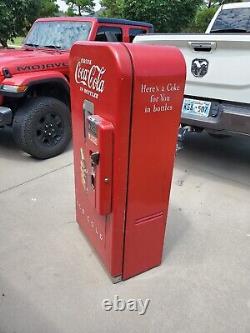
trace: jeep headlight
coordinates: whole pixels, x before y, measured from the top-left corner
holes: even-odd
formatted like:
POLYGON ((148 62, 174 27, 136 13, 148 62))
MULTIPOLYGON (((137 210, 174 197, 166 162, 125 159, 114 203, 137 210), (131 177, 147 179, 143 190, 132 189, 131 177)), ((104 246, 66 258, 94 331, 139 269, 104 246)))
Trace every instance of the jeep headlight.
POLYGON ((0 85, 0 92, 13 93, 22 93, 26 91, 28 87, 24 85, 17 85, 19 86, 12 85, 8 85, 2 84, 4 85, 0 85))

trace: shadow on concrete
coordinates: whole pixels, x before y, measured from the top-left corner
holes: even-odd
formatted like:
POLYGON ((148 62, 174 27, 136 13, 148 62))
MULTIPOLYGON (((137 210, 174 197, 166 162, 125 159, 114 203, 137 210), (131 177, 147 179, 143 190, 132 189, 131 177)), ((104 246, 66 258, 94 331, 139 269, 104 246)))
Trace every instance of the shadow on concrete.
POLYGON ((190 226, 189 222, 183 214, 180 208, 172 207, 170 203, 170 210, 167 222, 166 230, 165 235, 164 249, 163 250, 162 263, 169 256, 174 249, 182 240, 184 236, 188 230, 190 226))
POLYGON ((217 159, 231 162, 234 161, 238 163, 249 164, 250 162, 250 137, 238 137, 234 136, 227 138, 222 138, 220 139, 211 137, 205 132, 201 133, 192 133, 187 136, 185 141, 183 150, 184 154, 187 153, 192 154, 195 156, 204 157, 211 158, 211 162, 212 160, 217 159))
POLYGON ((229 179, 241 183, 246 183, 250 185, 249 171, 250 163, 250 138, 246 137, 233 137, 221 139, 217 139, 209 136, 206 132, 198 134, 194 133, 188 135, 184 143, 184 149, 177 154, 177 159, 174 167, 179 170, 186 170, 187 168, 190 174, 194 169, 198 171, 205 172, 208 174, 212 174, 221 178, 229 179))
POLYGON ((8 127, 4 128, 0 128, 0 148, 2 147, 4 148, 17 149, 15 142, 14 142, 12 129, 8 127))

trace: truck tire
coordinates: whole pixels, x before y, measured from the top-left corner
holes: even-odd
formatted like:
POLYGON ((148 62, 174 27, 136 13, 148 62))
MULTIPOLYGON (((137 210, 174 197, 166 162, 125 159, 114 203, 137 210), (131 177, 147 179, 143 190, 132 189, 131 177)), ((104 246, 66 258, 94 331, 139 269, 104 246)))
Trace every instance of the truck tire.
POLYGON ((209 133, 208 131, 209 136, 210 136, 217 139, 224 139, 232 137, 229 135, 223 134, 209 133))
POLYGON ((15 114, 13 122, 13 133, 15 141, 20 148, 34 157, 40 159, 45 159, 53 157, 63 152, 70 141, 71 137, 71 121, 69 108, 62 102, 52 97, 37 97, 26 102, 15 114))

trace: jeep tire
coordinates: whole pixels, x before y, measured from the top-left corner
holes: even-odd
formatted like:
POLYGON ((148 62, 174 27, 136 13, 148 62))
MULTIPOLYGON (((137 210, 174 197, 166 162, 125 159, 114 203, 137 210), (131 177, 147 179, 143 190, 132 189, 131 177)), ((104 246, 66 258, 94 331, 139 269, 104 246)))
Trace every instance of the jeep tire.
POLYGON ((217 139, 224 139, 231 138, 231 135, 224 134, 220 134, 208 132, 208 134, 209 136, 214 138, 217 139))
POLYGON ((71 121, 69 108, 62 102, 57 99, 50 97, 37 97, 26 102, 15 114, 13 122, 13 133, 15 141, 22 150, 39 159, 45 159, 53 157, 63 152, 70 141, 71 137, 71 121))

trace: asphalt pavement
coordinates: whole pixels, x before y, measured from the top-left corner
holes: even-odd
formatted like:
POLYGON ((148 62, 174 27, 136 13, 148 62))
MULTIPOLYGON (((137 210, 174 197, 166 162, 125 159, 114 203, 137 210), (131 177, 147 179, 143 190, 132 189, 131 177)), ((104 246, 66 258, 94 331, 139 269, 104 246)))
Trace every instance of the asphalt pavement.
POLYGON ((62 155, 46 161, 37 161, 16 148, 10 131, 0 130, 0 333, 47 333, 134 332, 189 332, 196 333, 207 332, 250 333, 250 139, 240 138, 214 139, 205 134, 191 134, 187 137, 184 149, 176 158, 162 265, 127 281, 113 285, 75 221, 73 164, 71 147, 62 155), (103 300, 107 299, 113 302, 118 298, 122 301, 150 299, 146 313, 142 316, 136 311, 117 311, 113 308, 109 311, 103 310, 103 300))

